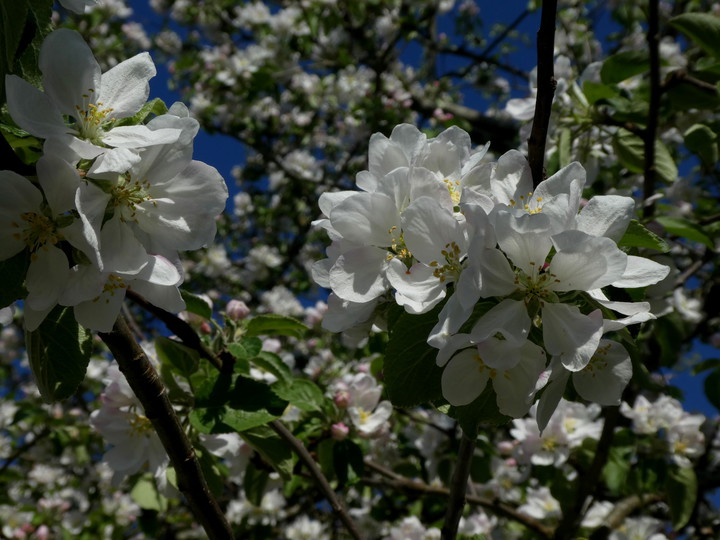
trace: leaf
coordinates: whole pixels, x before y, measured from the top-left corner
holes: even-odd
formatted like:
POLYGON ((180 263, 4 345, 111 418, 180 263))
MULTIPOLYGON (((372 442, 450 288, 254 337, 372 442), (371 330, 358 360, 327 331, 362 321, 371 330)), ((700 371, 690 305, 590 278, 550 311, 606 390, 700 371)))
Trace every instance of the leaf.
POLYGON ((667 233, 673 235, 703 244, 711 249, 714 249, 714 242, 708 237, 700 226, 687 220, 680 218, 665 216, 659 216, 654 219, 663 226, 667 233))
POLYGON ((199 364, 199 356, 198 352, 174 340, 159 335, 155 340, 155 349, 158 357, 161 362, 167 365, 184 377, 188 377, 197 371, 199 364))
POLYGON ((75 319, 72 307, 56 306, 37 329, 26 333, 26 345, 31 369, 39 390, 44 401, 53 402, 66 399, 73 394, 84 378, 91 353, 92 343, 91 333, 80 326, 75 319))
POLYGON ((212 319, 212 309, 208 304, 206 300, 199 296, 182 289, 179 290, 186 305, 185 310, 206 319, 212 319))
POLYGON ((292 471, 294 464, 294 457, 291 449, 287 443, 282 439, 268 426, 261 426, 242 432, 238 434, 269 463, 281 476, 286 481, 292 477, 292 471))
POLYGON ((652 249, 664 253, 670 251, 670 245, 660 237, 648 229, 637 220, 631 220, 629 225, 622 238, 617 245, 621 247, 632 247, 652 249))
POLYGON ((705 166, 710 167, 716 163, 720 157, 716 140, 717 136, 709 127, 703 124, 695 124, 688 129, 684 134, 684 142, 687 149, 699 156, 705 166))
MULTIPOLYGON (((15 0, 11 2, 0 2, 0 17, 2 32, 2 46, 4 54, 4 60, 8 66, 12 66, 23 34, 27 17, 28 7, 26 0, 15 0)), ((2 75, 4 79, 5 72, 2 75)))
POLYGON ((665 485, 667 499, 670 509, 670 513, 674 530, 678 530, 687 524, 692 514, 697 497, 698 486, 695 472, 692 467, 671 467, 665 485))
POLYGON ((243 359, 248 360, 256 356, 260 353, 262 346, 262 341, 255 337, 250 338, 244 338, 237 342, 228 345, 228 350, 232 355, 238 359, 243 360, 243 359))
POLYGON ((285 335, 301 339, 305 332, 309 330, 307 326, 294 318, 273 314, 261 315, 249 320, 247 326, 247 336, 272 335, 285 335))
POLYGON ((615 446, 610 449, 607 461, 602 471, 603 480, 612 494, 619 494, 626 482, 631 468, 631 461, 630 456, 634 447, 615 446))
POLYGON ((261 506, 262 500, 269 477, 269 472, 266 470, 262 470, 256 467, 253 463, 249 463, 245 469, 243 477, 243 487, 246 496, 249 502, 258 507, 261 506))
POLYGON ((27 249, 6 260, 0 261, 0 276, 2 276, 2 287, 0 287, 0 308, 6 307, 19 299, 24 298, 27 294, 24 283, 30 261, 29 253, 27 249))
POLYGON ((474 401, 467 405, 458 407, 451 407, 448 412, 448 415, 458 420, 464 433, 469 437, 473 438, 477 435, 479 426, 484 424, 499 425, 507 424, 510 418, 500 413, 496 403, 497 398, 496 394, 491 384, 488 384, 481 394, 474 401))
POLYGON ((429 346, 426 341, 431 329, 435 326, 441 307, 437 307, 429 312, 421 315, 402 314, 392 328, 386 350, 383 371, 385 382, 391 402, 396 406, 409 407, 441 399, 442 393, 440 384, 442 369, 436 365, 435 360, 438 350, 429 346))
POLYGON ((338 482, 341 486, 347 483, 350 478, 350 471, 352 470, 356 477, 361 477, 364 472, 364 462, 362 449, 355 443, 348 438, 334 445, 333 450, 333 463, 338 482))
POLYGON ((121 119, 116 122, 113 127, 121 126, 136 125, 143 123, 147 123, 145 121, 148 116, 159 116, 167 113, 168 108, 161 98, 154 98, 153 100, 149 101, 133 116, 121 119))
POLYGON ((706 52, 716 58, 720 58, 720 17, 703 13, 685 13, 670 19, 669 24, 673 26, 692 39, 692 41, 706 52))
POLYGON ((559 168, 565 167, 570 164, 571 159, 572 137, 570 130, 565 128, 560 131, 560 136, 558 150, 559 168))
POLYGON ((257 366, 257 367, 272 374, 280 380, 290 379, 292 376, 292 372, 288 365, 276 354, 266 351, 261 351, 250 360, 257 366))
MULTIPOLYGON (((615 135, 613 139, 613 146, 622 164, 629 170, 635 173, 642 174, 645 169, 645 158, 644 141, 636 135, 624 129, 620 129, 615 135)), ((678 171, 675 162, 666 146, 661 141, 655 140, 655 167, 658 174, 661 178, 667 182, 673 182, 677 179, 678 171)))
POLYGON ((720 411, 720 368, 716 368, 705 378, 704 385, 705 394, 708 400, 714 407, 720 411))
POLYGON ((649 70, 649 52, 645 49, 625 51, 611 55, 604 62, 600 72, 601 82, 607 85, 612 84, 616 84, 634 76, 641 74, 649 70))
POLYGON ((146 510, 154 510, 160 512, 164 512, 167 508, 167 499, 159 493, 152 475, 148 473, 141 476, 137 481, 130 492, 130 496, 137 505, 146 510))
POLYGON ((271 386, 272 390, 281 398, 293 405, 304 411, 321 411, 326 400, 323 393, 317 385, 309 380, 296 378, 279 380, 271 386))
POLYGON ((583 92, 589 103, 589 104, 593 105, 602 99, 612 98, 618 95, 618 93, 616 89, 610 86, 590 81, 585 81, 582 86, 583 92))

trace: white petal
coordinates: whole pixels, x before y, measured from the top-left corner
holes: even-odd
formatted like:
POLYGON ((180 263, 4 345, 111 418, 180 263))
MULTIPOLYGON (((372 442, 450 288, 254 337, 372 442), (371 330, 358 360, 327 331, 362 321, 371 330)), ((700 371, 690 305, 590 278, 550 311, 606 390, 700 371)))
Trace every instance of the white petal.
POLYGON ((121 287, 115 288, 111 286, 106 288, 98 298, 83 302, 74 306, 74 311, 75 317, 78 323, 87 328, 101 332, 110 332, 119 314, 125 295, 125 288, 121 287))
POLYGON ((611 286, 622 288, 634 288, 647 286, 657 283, 665 278, 670 273, 670 267, 655 262, 650 259, 629 255, 625 271, 621 278, 613 282, 611 286))
POLYGON ((557 358, 553 358, 548 369, 551 371, 550 380, 546 385, 539 399, 536 416, 538 427, 541 433, 545 429, 557 407, 564 393, 571 372, 566 369, 557 358))
POLYGON ((157 72, 148 52, 143 52, 118 64, 102 75, 101 80, 99 101, 106 107, 112 107, 112 115, 117 118, 122 118, 131 116, 140 110, 147 100, 149 95, 149 81, 157 72))
POLYGON ((471 348, 460 352, 452 358, 443 371, 441 382, 443 396, 451 405, 458 406, 467 405, 476 399, 483 391, 489 378, 490 369, 484 366, 475 348, 471 348))
POLYGON ((366 246, 348 251, 340 255, 330 270, 330 284, 333 292, 345 300, 362 303, 376 298, 388 290, 388 284, 385 275, 387 264, 386 251, 370 246, 366 246))
POLYGON ((386 276, 391 286, 396 289, 395 299, 398 305, 404 306, 408 313, 417 314, 424 313, 430 310, 445 297, 445 284, 433 275, 434 269, 419 262, 409 269, 400 261, 395 258, 390 261, 387 267, 386 276))
POLYGON ((583 315, 577 307, 564 304, 548 304, 542 308, 542 323, 544 344, 547 351, 554 356, 559 356, 564 366, 571 371, 577 371, 585 367, 596 350, 602 334, 603 319, 600 310, 596 310, 588 315, 583 315))
POLYGON ((635 204, 633 198, 613 195, 595 196, 591 198, 576 219, 576 228, 593 236, 604 236, 616 241, 620 240, 631 220, 634 216, 635 204))
POLYGON ((549 286, 552 290, 565 291, 580 290, 584 291, 601 288, 612 283, 622 276, 627 264, 628 256, 617 247, 614 241, 604 237, 595 237, 576 230, 569 230, 553 236, 552 241, 558 251, 551 260, 548 272, 555 277, 555 282, 549 286))
POLYGON ((335 207, 329 217, 334 228, 347 239, 362 245, 372 245, 378 247, 390 247, 399 235, 400 220, 398 212, 393 201, 385 195, 378 193, 364 193, 360 192, 344 200, 335 207))
POLYGON ((576 161, 558 171, 553 175, 540 183, 534 192, 529 205, 533 210, 541 209, 542 213, 551 217, 556 231, 564 230, 574 223, 582 197, 582 192, 586 179, 585 169, 576 161))
POLYGON ((467 248, 466 239, 457 220, 451 213, 447 211, 436 201, 428 197, 419 197, 403 212, 401 221, 406 245, 416 259, 426 264, 434 264, 442 268, 446 263, 446 257, 443 252, 455 253, 457 261, 464 256, 467 248))
POLYGON ((170 144, 176 142, 182 133, 180 129, 164 129, 150 130, 147 126, 141 125, 134 126, 119 126, 112 129, 103 136, 103 143, 113 147, 138 148, 143 148, 147 146, 163 144, 170 144))
POLYGON ((77 32, 67 29, 58 29, 51 33, 43 42, 39 57, 39 65, 42 72, 45 92, 49 95, 60 112, 69 116, 78 117, 78 112, 76 106, 86 110, 88 103, 96 103, 100 86, 101 70, 89 47, 77 32))
POLYGON ((51 154, 45 154, 37 162, 37 172, 39 181, 49 205, 55 215, 61 214, 75 209, 75 196, 81 182, 77 169, 65 161, 51 154))
POLYGON ((133 280, 130 284, 130 288, 142 296, 152 304, 165 310, 172 313, 178 313, 184 310, 186 306, 178 288, 176 285, 158 285, 147 281, 137 280, 133 280))
POLYGON ((516 418, 524 416, 530 408, 535 394, 536 383, 539 376, 545 368, 546 358, 542 349, 528 340, 514 353, 520 357, 520 361, 511 369, 500 373, 491 380, 497 395, 497 402, 500 412, 511 417, 516 418))
POLYGON ((536 274, 543 266, 546 258, 552 247, 552 242, 549 235, 550 229, 550 219, 542 214, 524 214, 516 215, 506 209, 498 209, 494 216, 495 230, 499 247, 513 263, 517 267, 521 268, 528 275, 536 274))
POLYGON ((354 191, 340 191, 336 192, 326 192, 321 194, 318 201, 319 208, 325 216, 329 216, 334 207, 355 193, 354 191))
POLYGON ((23 233, 27 224, 20 216, 24 213, 40 213, 40 207, 42 203, 42 194, 28 179, 11 171, 0 171, 0 184, 2 191, 2 197, 0 197, 0 262, 16 254, 26 247, 23 233))
POLYGON ((632 377, 632 364, 629 354, 621 344, 610 340, 601 340, 599 347, 589 363, 584 369, 573 374, 573 383, 578 393, 585 399, 607 406, 620 404, 622 393, 632 377))
POLYGON ((390 139, 379 133, 375 133, 371 137, 369 145, 368 164, 369 171, 377 177, 381 178, 393 170, 399 167, 406 167, 410 165, 408 157, 402 147, 390 139))
MULTIPOLYGON (((508 295, 515 291, 518 287, 515 283, 515 274, 510 266, 507 259, 503 253, 496 249, 488 249, 476 254, 479 258, 481 282, 481 293, 483 297, 504 296, 508 295)), ((472 251, 470 256, 474 256, 472 251)))
POLYGON ((53 103, 49 96, 15 75, 7 75, 5 79, 8 109, 12 118, 19 126, 33 135, 43 138, 48 138, 62 135, 68 130, 60 112, 53 103))
POLYGON ((158 255, 149 255, 149 262, 140 272, 135 275, 127 276, 131 279, 142 280, 156 285, 167 286, 178 286, 182 281, 182 276, 174 264, 170 260, 158 255))
POLYGON ((345 331, 367 321, 372 315, 378 302, 375 300, 363 303, 359 303, 344 301, 332 292, 327 299, 328 308, 323 316, 322 327, 329 331, 337 333, 345 331))
POLYGON ((29 293, 25 302, 35 310, 41 311, 56 305, 60 296, 68 282, 70 275, 69 264, 65 253, 60 249, 51 245, 47 245, 35 252, 27 273, 25 284, 29 293))
POLYGON ((123 221, 117 215, 103 224, 101 235, 101 255, 104 271, 125 274, 137 274, 150 263, 151 257, 146 253, 145 249, 132 232, 131 226, 123 221))
POLYGON ((499 158, 492 176, 492 190, 496 200, 503 204, 510 205, 510 201, 515 199, 520 194, 527 196, 533 191, 532 177, 527 159, 523 154, 516 150, 510 150, 499 158))
POLYGON ((531 324, 524 302, 510 299, 504 299, 481 317, 473 328, 470 335, 476 344, 498 333, 500 333, 514 346, 522 345, 527 339, 531 324))

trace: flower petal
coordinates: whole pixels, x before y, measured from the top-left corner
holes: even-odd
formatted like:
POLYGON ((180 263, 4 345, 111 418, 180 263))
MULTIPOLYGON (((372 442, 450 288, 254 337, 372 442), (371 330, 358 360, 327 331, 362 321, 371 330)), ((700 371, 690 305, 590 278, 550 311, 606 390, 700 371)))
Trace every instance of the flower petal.
POLYGON ((620 405, 622 393, 632 377, 633 369, 630 357, 626 349, 619 343, 609 340, 601 340, 599 347, 585 368, 573 374, 573 383, 577 391, 583 398, 605 406, 620 405))
POLYGON ((484 366, 476 349, 472 348, 462 351, 453 357, 444 369, 441 380, 442 392, 444 397, 451 405, 458 406, 467 405, 476 399, 483 391, 489 379, 490 369, 484 366))
POLYGON ((112 108, 112 115, 116 118, 124 118, 137 113, 147 100, 149 95, 149 79, 156 75, 156 70, 152 60, 147 52, 143 52, 118 64, 102 75, 98 100, 103 106, 112 108))
POLYGON ((341 254, 330 269, 330 284, 333 292, 345 300, 362 303, 376 298, 388 290, 388 283, 385 276, 387 265, 386 254, 384 250, 370 246, 359 247, 341 254))
POLYGON ((618 242, 621 238, 634 215, 635 205, 633 198, 615 195, 593 196, 575 219, 577 229, 593 236, 603 236, 618 242))
POLYGON ((555 304, 546 303, 542 310, 542 324, 544 345, 547 351, 554 356, 559 356, 565 368, 571 371, 578 371, 585 367, 596 350, 602 334, 603 320, 600 310, 596 310, 588 315, 583 315, 577 307, 559 303, 555 304))
POLYGON ((634 288, 647 286, 657 283, 665 278, 670 273, 670 267, 658 263, 646 258, 629 255, 626 268, 621 278, 611 283, 613 287, 626 288, 634 288))

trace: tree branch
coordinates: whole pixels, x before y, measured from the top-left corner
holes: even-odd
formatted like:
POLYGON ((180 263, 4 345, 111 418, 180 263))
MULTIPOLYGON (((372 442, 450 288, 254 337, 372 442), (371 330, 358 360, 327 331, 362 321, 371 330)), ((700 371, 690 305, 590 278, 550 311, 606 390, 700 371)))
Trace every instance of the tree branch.
MULTIPOLYGON (((647 43, 649 51, 650 76, 650 93, 647 125, 644 136, 644 164, 643 201, 648 201, 655 191, 656 178, 655 155, 655 143, 658 121, 661 88, 660 81, 659 34, 659 0, 649 0, 648 23, 647 43)), ((643 213, 646 218, 654 214, 654 204, 643 204, 643 213)))
POLYGON ((441 535, 442 540, 454 540, 456 537, 460 518, 462 514, 466 499, 466 492, 471 463, 475 447, 475 438, 471 439, 467 435, 463 434, 460 441, 456 465, 451 482, 449 496, 450 500, 447 509, 441 535))
POLYGON ((356 540, 363 540, 363 537, 353 520, 347 512, 343 504, 310 454, 301 442, 278 420, 272 420, 269 425, 281 438, 287 442, 305 465, 338 516, 351 536, 356 540))
POLYGON ((537 36, 538 61, 537 66, 537 93, 535 110, 531 133, 528 143, 528 156, 534 188, 545 178, 544 162, 546 142, 554 94, 557 83, 554 77, 554 51, 555 23, 557 8, 557 0, 543 0, 540 26, 537 36))
POLYGON ((99 335, 111 351, 134 393, 142 404, 146 417, 150 420, 164 447, 177 474, 178 487, 185 497, 194 515, 211 539, 225 540, 233 538, 232 530, 217 502, 210 490, 204 477, 194 450, 175 413, 157 373, 142 349, 133 337, 124 317, 119 316, 111 332, 107 333, 100 332, 99 335))

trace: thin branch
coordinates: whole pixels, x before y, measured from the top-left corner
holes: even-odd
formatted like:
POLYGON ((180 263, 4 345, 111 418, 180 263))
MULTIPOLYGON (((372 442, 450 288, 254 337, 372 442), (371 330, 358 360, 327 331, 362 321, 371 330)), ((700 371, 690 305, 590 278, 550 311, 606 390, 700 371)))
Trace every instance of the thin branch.
POLYGON ((627 517, 631 515, 634 511, 651 503, 660 501, 663 498, 658 494, 644 494, 640 495, 634 494, 616 502, 612 510, 605 519, 603 525, 594 530, 590 536, 590 540, 606 540, 609 536, 612 530, 617 529, 627 517))
POLYGON ((461 437, 457 460, 450 486, 450 498, 446 512, 444 522, 441 533, 442 540, 454 540, 456 537, 460 518, 461 518, 466 499, 466 492, 472 459, 475 447, 475 438, 471 438, 464 434, 461 437))
POLYGON ((614 436, 614 431, 620 416, 619 406, 607 407, 602 433, 597 445, 592 463, 589 470, 584 474, 580 475, 577 489, 574 499, 567 509, 563 509, 563 516, 555 531, 554 540, 571 540, 575 538, 587 503, 597 487, 601 472, 607 461, 614 436))
POLYGON ((348 513, 343 504, 310 454, 302 443, 278 420, 274 420, 268 424, 284 441, 290 445, 293 450, 308 469, 310 473, 328 500, 349 533, 356 540, 363 540, 363 536, 358 529, 356 524, 348 513))
POLYGON ((523 12, 513 21, 500 32, 494 39, 479 55, 482 58, 489 56, 492 52, 509 34, 513 30, 529 15, 530 11, 529 9, 525 8, 523 12))
MULTIPOLYGON (((648 116, 644 139, 644 152, 645 156, 644 163, 643 201, 648 201, 655 192, 656 176, 655 153, 655 141, 657 132, 661 90, 660 79, 659 34, 659 0, 649 0, 647 43, 649 49, 650 79, 650 90, 648 116)), ((654 212, 654 204, 644 204, 643 213, 645 217, 650 217, 654 212)))
POLYGON ((528 140, 528 159, 532 175, 534 188, 544 179, 545 173, 544 166, 545 150, 554 94, 557 83, 554 77, 554 46, 557 5, 557 0, 543 0, 540 28, 537 34, 537 49, 538 53, 537 70, 537 97, 531 134, 528 140))
POLYGON ((661 90, 662 92, 666 92, 673 88, 685 83, 689 84, 714 97, 718 96, 718 89, 715 85, 689 75, 686 69, 678 69, 670 72, 666 77, 662 85, 661 90))
MULTIPOLYGON (((386 480, 377 480, 370 478, 363 478, 362 482, 368 484, 394 488, 403 491, 446 497, 450 497, 450 492, 447 488, 429 485, 423 482, 409 479, 370 460, 365 460, 365 464, 371 469, 386 478, 386 480)), ((492 512, 497 515, 516 521, 544 538, 552 538, 552 529, 531 517, 519 512, 512 506, 495 499, 474 495, 466 495, 466 502, 475 506, 479 506, 492 512)))
POLYGON ((12 464, 16 460, 29 450, 40 441, 51 434, 51 430, 46 426, 31 439, 20 446, 12 453, 7 457, 3 459, 4 463, 0 467, 0 475, 4 473, 12 464))
POLYGON ((143 407, 146 417, 150 420, 168 455, 177 475, 178 487, 185 496, 193 514, 202 526, 210 539, 226 540, 233 538, 232 530, 215 498, 208 486, 193 448, 175 413, 166 391, 156 371, 141 348, 135 340, 124 318, 120 315, 110 333, 98 333, 115 358, 121 371, 143 407))

